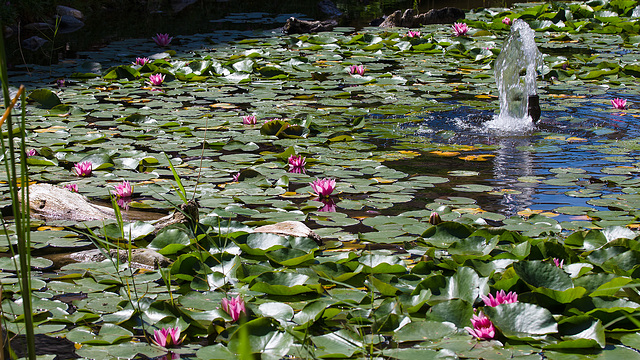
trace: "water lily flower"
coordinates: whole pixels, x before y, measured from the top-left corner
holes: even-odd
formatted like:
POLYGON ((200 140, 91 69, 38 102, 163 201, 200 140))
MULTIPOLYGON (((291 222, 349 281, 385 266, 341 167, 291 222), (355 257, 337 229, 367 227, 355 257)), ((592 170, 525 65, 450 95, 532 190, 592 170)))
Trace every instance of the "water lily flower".
POLYGON ((481 294, 481 299, 483 300, 485 305, 493 307, 503 304, 516 303, 517 301, 517 294, 514 292, 505 293, 504 289, 496 293, 495 297, 490 294, 487 296, 481 294))
POLYGON ((158 86, 162 84, 165 79, 165 75, 163 74, 157 73, 159 74, 153 74, 149 76, 149 84, 154 86, 158 86))
POLYGON ((487 317, 481 312, 477 315, 473 315, 471 320, 473 328, 465 327, 469 334, 481 340, 492 340, 495 336, 495 328, 493 324, 488 317, 487 317))
POLYGON ((288 160, 289 170, 290 173, 306 173, 305 164, 306 166, 306 158, 301 156, 302 155, 291 155, 288 160))
POLYGON ((180 329, 177 327, 173 328, 163 328, 159 330, 154 330, 154 337, 152 340, 154 343, 162 347, 167 347, 176 346, 180 345, 186 336, 180 339, 180 329))
POLYGON ((564 259, 561 260, 557 258, 553 258, 553 261, 556 267, 558 267, 562 269, 563 268, 564 260, 564 259))
POLYGON ((612 104, 614 109, 624 110, 626 106, 626 100, 624 99, 618 98, 614 98, 616 99, 612 99, 611 102, 612 104))
POLYGON ((150 59, 146 57, 136 57, 134 64, 136 65, 143 66, 146 64, 150 62, 150 59))
POLYGON ((61 78, 62 79, 57 79, 56 81, 56 85, 59 87, 64 87, 66 86, 65 79, 61 78))
POLYGON ((235 182, 239 182, 239 178, 241 173, 239 172, 237 173, 232 175, 233 181, 235 182))
POLYGON ((78 192, 78 185, 74 183, 70 184, 68 184, 64 185, 64 188, 72 192, 78 192))
POLYGON ((163 34, 157 33, 155 37, 151 37, 157 45, 164 47, 169 45, 173 38, 168 35, 170 34, 163 34))
POLYGON ((322 179, 317 179, 309 184, 315 193, 321 198, 330 196, 335 188, 336 184, 336 180, 329 178, 322 179))
POLYGON ((454 32, 455 36, 465 36, 469 30, 467 24, 463 23, 454 23, 452 27, 452 28, 454 32))
POLYGON ((362 65, 351 65, 348 69, 349 74, 354 75, 358 75, 363 76, 365 71, 365 67, 362 65))
POLYGON ((92 172, 92 163, 89 161, 84 161, 74 165, 74 167, 73 171, 76 176, 85 177, 90 176, 92 172))
POLYGON ((413 38, 415 37, 419 37, 421 36, 421 32, 419 31, 415 31, 409 30, 407 33, 407 37, 413 38))
POLYGON ((257 119, 255 115, 245 115, 247 116, 243 116, 242 120, 244 125, 254 125, 257 123, 257 119))
POLYGON ((131 197, 133 192, 133 188, 130 182, 126 181, 123 181, 122 183, 114 185, 115 190, 112 191, 113 195, 119 198, 127 198, 131 197))
POLYGON ((37 150, 35 149, 30 149, 26 151, 26 156, 28 157, 37 156, 38 154, 37 150))
POLYGON ((234 322, 240 319, 241 313, 244 313, 246 316, 246 309, 245 304, 243 299, 239 295, 235 298, 232 297, 229 299, 226 298, 222 299, 222 309, 230 315, 234 322))
POLYGON ((511 24, 511 19, 507 17, 506 17, 502 19, 502 23, 508 26, 512 25, 511 24))

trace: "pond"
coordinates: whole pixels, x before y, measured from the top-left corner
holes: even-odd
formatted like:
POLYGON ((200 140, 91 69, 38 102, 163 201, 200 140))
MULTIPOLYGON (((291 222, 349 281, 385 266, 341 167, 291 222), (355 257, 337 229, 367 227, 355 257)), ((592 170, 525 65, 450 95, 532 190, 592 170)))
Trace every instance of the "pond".
MULTIPOLYGON (((577 356, 639 358, 638 233, 638 109, 638 56, 640 6, 634 1, 613 0, 570 4, 521 4, 509 9, 490 8, 467 11, 468 32, 456 36, 449 25, 427 25, 411 37, 406 30, 342 27, 320 34, 283 35, 276 30, 223 30, 205 34, 175 35, 165 47, 143 38, 121 40, 53 66, 35 66, 10 73, 10 84, 26 84, 30 92, 27 108, 26 143, 37 152, 26 159, 31 181, 72 187, 96 203, 108 204, 111 193, 126 180, 134 186, 121 210, 125 216, 135 211, 161 216, 192 197, 198 201, 200 221, 197 226, 172 226, 155 234, 146 222, 34 220, 31 240, 36 333, 73 342, 77 356, 85 358, 167 358, 234 359, 242 356, 263 358, 356 358, 407 359, 431 357, 484 358, 528 357, 562 359, 577 356), (537 124, 506 131, 487 126, 500 110, 493 66, 514 19, 527 21, 545 58, 537 76, 542 115, 537 124), (54 265, 49 254, 88 249, 91 245, 151 248, 173 262, 161 270, 135 270, 116 261, 54 265), (256 227, 284 221, 301 221, 323 239, 319 243, 310 238, 251 233, 256 227), (152 345, 154 330, 177 327, 186 338, 177 347, 152 345), (314 179, 335 179, 335 189, 318 190, 314 179), (222 300, 235 302, 242 315, 225 310, 222 300), (487 294, 501 298, 499 306, 484 298, 487 294), (626 99, 626 105, 613 108, 613 99, 626 99), (495 295, 499 291, 517 294, 517 299, 495 295), (90 161, 91 171, 75 167, 90 161), (306 158, 291 165, 292 155, 306 158)), ((18 309, 21 299, 12 261, 1 261, 5 331, 20 333, 23 322, 18 309)), ((10 206, 5 172, 2 205, 10 206)))

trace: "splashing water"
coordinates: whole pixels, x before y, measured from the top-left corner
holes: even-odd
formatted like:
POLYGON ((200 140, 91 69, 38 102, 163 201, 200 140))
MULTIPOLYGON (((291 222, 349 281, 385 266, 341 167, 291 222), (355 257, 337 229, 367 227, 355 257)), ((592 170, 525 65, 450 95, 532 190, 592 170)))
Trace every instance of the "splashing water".
POLYGON ((500 53, 495 62, 494 72, 499 93, 500 107, 500 113, 491 121, 487 123, 488 128, 510 131, 529 129, 533 127, 533 122, 538 120, 529 115, 529 108, 530 96, 534 96, 533 102, 537 100, 537 87, 536 82, 537 68, 542 65, 542 56, 535 43, 534 32, 525 21, 518 19, 513 23, 510 34, 506 40, 500 53))

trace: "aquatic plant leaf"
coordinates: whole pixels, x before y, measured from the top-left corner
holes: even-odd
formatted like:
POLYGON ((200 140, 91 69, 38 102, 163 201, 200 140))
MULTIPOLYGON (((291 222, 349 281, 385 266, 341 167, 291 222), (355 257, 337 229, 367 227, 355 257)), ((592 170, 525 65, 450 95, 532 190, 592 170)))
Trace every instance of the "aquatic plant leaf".
POLYGON ((558 332, 558 326, 551 313, 546 309, 540 306, 534 304, 518 302, 519 303, 504 304, 493 307, 485 307, 484 311, 498 329, 508 338, 520 338, 524 339, 546 334, 558 332))
POLYGON ((551 263, 540 261, 521 261, 513 265, 515 271, 521 279, 531 286, 536 287, 543 287, 553 290, 562 291, 573 288, 573 283, 568 275, 563 270, 551 263))
POLYGON ((59 97, 49 89, 38 89, 33 91, 29 95, 29 99, 33 100, 37 102, 45 109, 51 109, 57 105, 61 104, 59 97))
POLYGON ((166 255, 174 254, 178 252, 191 244, 190 236, 188 231, 181 227, 166 227, 154 237, 147 247, 157 251, 161 254, 166 255))
POLYGON ((393 335, 394 340, 401 343, 406 342, 436 340, 454 334, 456 331, 456 327, 453 323, 414 319, 413 321, 399 329, 393 335))
POLYGON ((260 353, 264 356, 281 357, 288 353, 290 347, 293 343, 293 335, 278 330, 278 324, 274 319, 264 317, 253 320, 241 325, 233 334, 229 340, 228 349, 237 354, 248 350, 252 353, 260 353), (248 341, 241 340, 241 335, 244 332, 248 337, 248 341), (243 347, 250 344, 249 350, 243 347))

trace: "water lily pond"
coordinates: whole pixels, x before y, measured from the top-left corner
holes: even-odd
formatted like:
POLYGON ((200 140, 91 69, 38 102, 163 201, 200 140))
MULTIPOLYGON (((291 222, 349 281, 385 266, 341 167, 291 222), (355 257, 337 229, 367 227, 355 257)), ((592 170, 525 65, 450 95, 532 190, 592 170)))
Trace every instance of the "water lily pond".
MULTIPOLYGON (((635 0, 596 0, 585 3, 521 4, 509 9, 482 9, 466 12, 467 33, 456 37, 450 25, 427 25, 408 36, 407 29, 343 28, 320 34, 284 35, 278 32, 230 31, 184 36, 176 33, 165 47, 149 39, 123 40, 55 66, 34 66, 10 74, 11 85, 28 85, 27 131, 29 180, 69 187, 105 206, 115 188, 133 194, 121 210, 127 220, 121 228, 116 221, 32 220, 31 242, 36 333, 67 341, 80 358, 312 359, 329 358, 420 359, 430 358, 539 359, 609 358, 640 359, 639 239, 640 112, 639 5, 635 0), (528 22, 545 59, 537 78, 542 114, 538 124, 516 129, 496 129, 486 125, 499 111, 493 64, 515 18, 528 22), (174 262, 159 270, 137 270, 117 260, 57 265, 50 254, 85 250, 94 244, 153 249, 174 262), (171 226, 156 234, 145 220, 163 216, 193 197, 200 205, 198 226, 171 226), (323 239, 319 243, 313 239, 252 232, 256 227, 284 221, 301 221, 323 239), (517 300, 491 305, 482 296, 502 291, 517 295, 517 300), (153 342, 155 330, 179 328, 180 339, 153 342), (313 180, 335 179, 334 191, 317 188, 313 180), (613 99, 627 100, 623 108, 613 108, 613 99)), ((4 330, 12 334, 24 333, 14 261, 7 257, 0 259, 4 330)), ((4 173, 2 206, 10 204, 4 173)), ((9 255, 9 243, 0 246, 9 255)))

